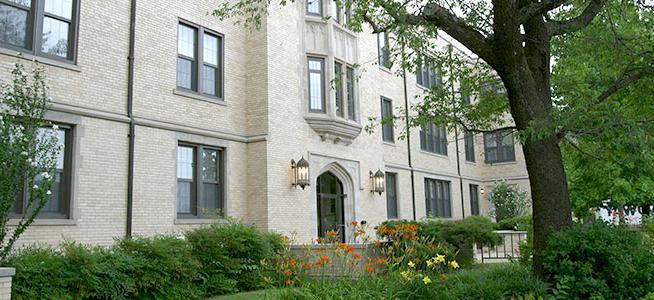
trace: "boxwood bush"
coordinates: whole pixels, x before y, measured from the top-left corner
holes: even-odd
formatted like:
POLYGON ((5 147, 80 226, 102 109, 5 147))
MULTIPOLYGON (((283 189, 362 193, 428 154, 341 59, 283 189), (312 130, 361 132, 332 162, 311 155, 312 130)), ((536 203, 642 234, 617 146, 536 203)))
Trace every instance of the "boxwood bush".
POLYGON ((189 231, 184 239, 169 235, 118 240, 112 247, 87 246, 67 241, 56 248, 44 245, 27 247, 16 252, 2 264, 16 268, 16 274, 13 279, 12 294, 13 299, 200 299, 210 296, 249 290, 265 286, 265 280, 259 271, 263 261, 270 258, 285 245, 280 235, 257 231, 253 226, 234 220, 230 220, 224 224, 218 224, 189 231))
POLYGON ((544 265, 553 276, 557 283, 558 288, 570 298, 575 299, 586 299, 591 297, 609 299, 638 299, 654 291, 654 255, 648 245, 644 244, 643 235, 640 231, 633 231, 624 226, 614 226, 600 222, 590 225, 577 224, 558 232, 553 233, 548 240, 547 248, 544 254, 544 265))

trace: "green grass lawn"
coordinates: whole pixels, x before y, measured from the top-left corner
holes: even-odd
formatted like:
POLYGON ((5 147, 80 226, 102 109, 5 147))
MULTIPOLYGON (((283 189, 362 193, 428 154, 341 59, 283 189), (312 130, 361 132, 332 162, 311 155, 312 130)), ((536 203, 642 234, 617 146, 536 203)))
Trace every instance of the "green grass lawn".
POLYGON ((219 296, 210 299, 213 300, 251 300, 249 299, 256 300, 269 300, 280 299, 280 294, 279 290, 273 289, 264 290, 248 292, 219 296))

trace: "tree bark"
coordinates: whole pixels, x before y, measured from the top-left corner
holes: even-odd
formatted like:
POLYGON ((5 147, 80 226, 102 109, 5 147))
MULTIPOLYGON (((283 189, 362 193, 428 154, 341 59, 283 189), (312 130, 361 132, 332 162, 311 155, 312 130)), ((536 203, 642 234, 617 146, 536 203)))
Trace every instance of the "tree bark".
POLYGON ((562 157, 558 142, 554 136, 549 138, 533 141, 527 141, 523 146, 523 150, 529 175, 532 200, 533 230, 534 234, 533 241, 533 265, 535 274, 545 279, 548 275, 543 265, 543 254, 549 234, 565 226, 572 224, 571 207, 569 196, 566 176, 563 165, 562 157))

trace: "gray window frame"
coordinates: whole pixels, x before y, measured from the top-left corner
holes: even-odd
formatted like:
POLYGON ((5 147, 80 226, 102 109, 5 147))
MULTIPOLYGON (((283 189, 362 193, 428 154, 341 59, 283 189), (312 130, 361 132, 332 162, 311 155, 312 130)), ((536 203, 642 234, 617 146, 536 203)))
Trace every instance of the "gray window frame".
MULTIPOLYGON (((184 91, 201 95, 206 97, 210 97, 219 100, 224 100, 224 52, 225 42, 224 35, 220 33, 199 25, 193 23, 183 19, 178 19, 177 29, 182 25, 194 29, 195 37, 194 45, 195 59, 182 55, 177 51, 176 57, 192 61, 192 66, 191 89, 179 86, 176 82, 176 88, 184 91), (208 64, 204 60, 204 34, 217 38, 218 42, 218 65, 214 67, 217 68, 215 76, 216 85, 215 87, 216 95, 203 93, 202 67, 208 64)), ((177 36, 177 43, 179 43, 179 36, 177 36)))
POLYGON ((338 61, 334 61, 334 90, 335 96, 334 100, 335 104, 335 110, 336 116, 343 118, 345 117, 345 106, 344 108, 345 89, 343 88, 345 83, 343 79, 345 77, 345 73, 343 69, 344 64, 338 61))
POLYGON ((475 134, 469 131, 465 131, 464 134, 464 141, 465 157, 466 161, 471 162, 476 162, 475 154, 474 139, 475 134))
POLYGON ((421 150, 429 152, 446 156, 448 155, 448 148, 447 131, 444 126, 438 126, 434 123, 430 123, 422 126, 421 125, 420 134, 421 150))
POLYGON ((350 66, 346 66, 346 77, 347 111, 348 119, 353 121, 357 121, 356 106, 356 83, 355 76, 356 72, 354 68, 350 66))
MULTIPOLYGON (((74 127, 67 124, 54 123, 53 125, 57 125, 60 129, 65 130, 64 151, 64 165, 61 188, 63 189, 62 193, 62 197, 60 205, 60 212, 53 212, 41 211, 37 217, 39 219, 69 219, 71 215, 72 199, 72 171, 73 147, 74 141, 73 137, 74 133, 74 127)), ((27 213, 26 206, 28 200, 28 188, 27 183, 25 183, 20 193, 16 198, 16 202, 13 210, 10 214, 10 218, 15 219, 21 218, 27 213), (18 211, 18 206, 20 206, 20 211, 18 211)), ((44 126, 48 128, 53 126, 44 126)))
POLYGON ((397 173, 386 172, 385 176, 386 180, 385 185, 386 183, 386 191, 387 213, 387 219, 399 219, 399 209, 398 192, 397 173))
POLYGON ((515 142, 512 131, 504 130, 500 130, 489 133, 484 133, 484 139, 485 163, 491 163, 512 162, 516 161, 515 148, 515 142), (490 160, 488 154, 490 149, 495 149, 496 153, 496 160, 490 160), (510 145, 506 145, 503 143, 504 137, 510 135, 512 142, 510 145), (489 139, 495 139, 496 147, 489 147, 489 139), (509 155, 505 155, 505 152, 511 154, 509 155))
MULTIPOLYGON (((202 171, 200 159, 201 152, 205 149, 217 151, 219 156, 217 161, 218 167, 218 181, 214 184, 218 185, 217 199, 216 208, 224 212, 225 206, 225 198, 226 188, 224 184, 225 180, 224 153, 225 148, 193 143, 179 141, 176 147, 184 147, 193 148, 194 154, 193 166, 194 168, 194 178, 191 182, 192 184, 191 213, 181 213, 177 211, 178 204, 177 193, 177 188, 176 186, 175 206, 177 219, 204 219, 212 217, 214 216, 210 213, 206 214, 204 212, 198 211, 198 202, 202 197, 202 186, 205 182, 202 178, 202 171)), ((180 180, 177 176, 177 170, 176 173, 176 185, 180 180)), ((176 158, 175 164, 177 165, 179 157, 176 158)))
POLYGON ((379 66, 388 69, 390 69, 392 66, 390 59, 390 40, 387 32, 381 32, 377 34, 378 62, 379 66), (383 35, 384 43, 385 47, 382 47, 380 41, 383 35))
POLYGON ((451 186, 451 182, 443 180, 428 178, 424 178, 426 213, 427 217, 442 218, 452 218, 452 205, 451 186))
POLYGON ((322 17, 324 13, 323 2, 322 0, 307 0, 305 8, 306 8, 306 14, 311 16, 315 16, 322 17), (309 5, 311 1, 315 1, 319 2, 319 7, 320 11, 319 13, 311 12, 309 10, 309 5))
POLYGON ((16 8, 27 12, 27 17, 26 21, 27 25, 26 32, 26 46, 22 47, 6 43, 0 43, 0 47, 60 61, 75 64, 77 63, 77 55, 79 31, 80 5, 80 0, 73 0, 72 5, 71 19, 69 20, 60 16, 48 13, 44 11, 45 4, 45 0, 31 0, 31 7, 26 7, 17 3, 5 0, 0 0, 0 5, 4 5, 16 8), (66 58, 59 56, 43 52, 41 48, 42 44, 43 19, 47 17, 70 24, 68 32, 68 52, 66 58))
MULTIPOLYGON (((393 113, 393 109, 392 100, 388 98, 381 96, 381 116, 382 120, 389 118, 393 118, 394 114, 393 113), (385 115, 385 104, 387 104, 389 108, 388 115, 385 115)), ((382 126, 382 141, 389 143, 395 143, 394 128, 393 124, 383 123, 382 126)))
POLYGON ((442 75, 439 67, 428 64, 428 60, 423 59, 417 67, 416 72, 416 83, 420 86, 427 89, 431 89, 435 85, 442 85, 442 75))
POLYGON ((475 184, 469 184, 470 202, 471 211, 471 215, 477 216, 480 215, 480 204, 479 189, 479 185, 475 184))
POLYGON ((325 74, 325 58, 317 56, 307 56, 307 82, 308 92, 307 96, 309 112, 316 113, 326 113, 326 97, 325 93, 326 87, 325 89, 326 83, 325 74), (321 84, 320 82, 321 90, 321 109, 313 109, 311 106, 311 97, 312 93, 311 86, 311 73, 319 73, 321 76, 321 84), (320 72, 313 71, 310 69, 309 62, 311 61, 316 61, 320 62, 321 66, 320 72))

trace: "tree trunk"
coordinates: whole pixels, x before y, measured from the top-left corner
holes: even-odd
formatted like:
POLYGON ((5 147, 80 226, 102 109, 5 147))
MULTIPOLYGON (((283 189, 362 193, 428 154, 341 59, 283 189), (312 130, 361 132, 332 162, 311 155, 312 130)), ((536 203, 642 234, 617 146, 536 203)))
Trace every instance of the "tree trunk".
POLYGON ((571 209, 566 176, 564 169, 560 148, 556 137, 532 141, 527 141, 523 146, 529 178, 531 190, 533 218, 533 250, 533 265, 535 274, 545 279, 548 275, 543 266, 543 253, 546 247, 546 242, 550 233, 572 223, 571 209))

